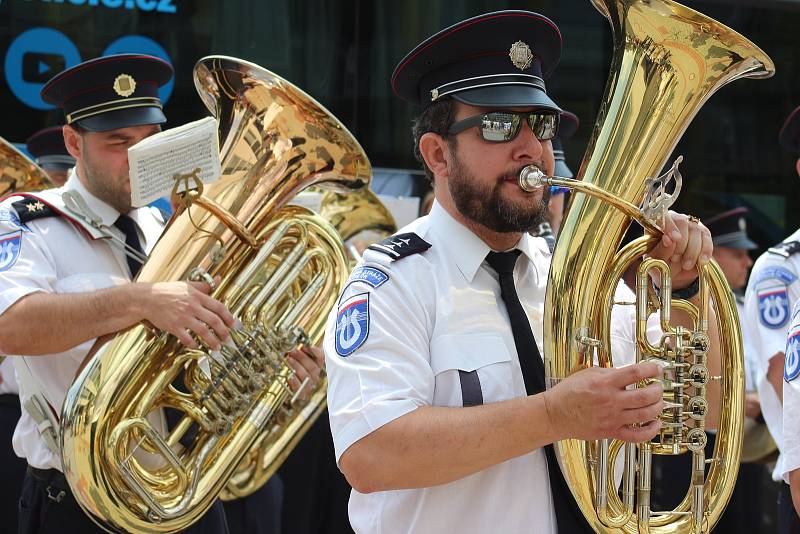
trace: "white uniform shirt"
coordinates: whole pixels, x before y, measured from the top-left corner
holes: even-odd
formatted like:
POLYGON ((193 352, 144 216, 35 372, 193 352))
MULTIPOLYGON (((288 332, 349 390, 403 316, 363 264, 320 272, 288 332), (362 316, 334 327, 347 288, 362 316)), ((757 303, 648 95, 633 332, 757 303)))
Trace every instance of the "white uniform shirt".
POLYGON ((789 483, 789 474, 800 467, 800 380, 797 379, 800 374, 800 300, 795 305, 792 315, 791 326, 787 340, 785 352, 784 380, 783 389, 783 446, 781 450, 782 462, 781 475, 786 483, 789 483))
MULTIPOLYGON (((758 258, 752 269, 745 297, 744 313, 741 317, 746 345, 745 350, 751 360, 757 362, 757 377, 756 389, 758 390, 762 413, 771 435, 779 450, 780 454, 773 472, 773 480, 780 480, 784 472, 783 413, 779 396, 767 379, 767 372, 770 358, 777 352, 785 351, 791 316, 792 307, 800 298, 800 283, 797 278, 800 273, 800 254, 794 254, 787 258, 773 252, 768 251, 758 258)), ((800 230, 785 240, 787 242, 800 240, 800 230)))
MULTIPOLYGON (((121 249, 110 244, 109 239, 92 239, 84 228, 78 228, 75 223, 61 216, 44 217, 21 224, 11 204, 21 197, 11 197, 0 204, 0 239, 7 238, 19 239, 15 258, 11 250, 0 261, 0 315, 22 297, 40 291, 55 293, 88 292, 130 282, 130 273, 126 258, 121 249)), ((55 413, 59 416, 63 401, 81 363, 96 340, 92 339, 62 353, 28 357, 13 357, 17 366, 26 365, 55 413)), ((61 470, 61 460, 49 450, 40 436, 33 418, 24 410, 15 431, 13 441, 15 452, 32 466, 41 469, 55 468, 61 470)), ((90 194, 82 185, 73 171, 63 187, 42 193, 48 198, 59 198, 62 191, 76 190, 113 234, 125 242, 125 234, 112 225, 120 215, 114 208, 90 194)), ((128 213, 137 223, 140 240, 146 252, 152 248, 163 229, 163 221, 158 211, 152 208, 141 208, 128 213)), ((23 404, 32 393, 26 391, 21 383, 20 397, 23 404)))
MULTIPOLYGON (((337 461, 352 444, 387 423, 424 405, 458 407, 475 398, 475 383, 484 405, 527 395, 506 310, 500 295, 498 276, 484 261, 490 247, 449 215, 437 202, 430 213, 400 231, 415 233, 432 246, 427 251, 394 261, 381 252, 367 250, 328 320, 324 346, 329 377, 328 404, 337 461), (349 321, 350 330, 336 329, 339 315, 349 321)), ((544 451, 539 449, 451 483, 426 488, 361 494, 353 489, 349 506, 351 524, 357 533, 470 533, 501 532, 510 534, 529 532, 534 525, 537 533, 556 533, 556 523, 544 451)), ((518 296, 528 315, 536 342, 543 347, 543 312, 550 253, 544 240, 525 235, 516 247, 522 251, 514 272, 518 296)), ((628 363, 634 354, 629 331, 614 330, 614 351, 622 350, 628 363)), ((623 314, 628 317, 636 311, 631 305, 623 314)))

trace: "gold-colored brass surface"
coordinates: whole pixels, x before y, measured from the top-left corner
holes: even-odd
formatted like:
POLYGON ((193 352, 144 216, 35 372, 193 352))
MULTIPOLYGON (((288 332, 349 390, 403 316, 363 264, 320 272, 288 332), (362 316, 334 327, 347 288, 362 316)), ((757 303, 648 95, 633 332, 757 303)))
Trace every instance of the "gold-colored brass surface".
MULTIPOLYGON (((224 500, 231 500, 249 495, 263 486, 276 471, 326 406, 326 387, 320 387, 314 393, 313 398, 301 409, 305 412, 281 424, 268 427, 240 464, 220 497, 224 500)), ((373 230, 382 235, 388 236, 396 231, 397 227, 391 214, 370 189, 365 187, 357 191, 346 193, 327 191, 323 194, 319 211, 321 217, 328 221, 336 230, 344 243, 364 230, 373 230)), ((360 259, 353 256, 358 252, 348 248, 348 259, 351 267, 360 259)))
POLYGON ((226 304, 243 326, 232 332, 233 344, 216 354, 206 348, 187 350, 173 336, 138 326, 116 336, 90 360, 69 391, 62 412, 62 460, 65 474, 78 503, 98 524, 111 531, 144 533, 181 531, 197 520, 224 490, 242 462, 265 435, 282 437, 282 456, 324 406, 325 380, 312 392, 310 401, 296 400, 287 383, 293 372, 284 360, 286 352, 305 344, 319 344, 327 315, 347 278, 347 259, 338 233, 325 219, 303 208, 286 205, 298 191, 313 185, 345 192, 366 188, 372 172, 363 149, 341 123, 303 91, 262 67, 232 58, 215 56, 199 60, 194 71, 195 86, 207 107, 219 121, 222 173, 220 181, 204 185, 202 196, 173 218, 136 279, 144 283, 222 277, 212 295, 226 304), (160 425, 162 406, 180 410, 182 419, 167 432, 160 425), (186 387, 173 386, 180 377, 186 387))
MULTIPOLYGON (((549 386, 596 360, 602 365, 613 365, 610 350, 610 313, 615 287, 625 269, 648 249, 647 237, 617 251, 631 216, 629 207, 643 204, 646 177, 657 176, 684 131, 704 102, 720 87, 741 77, 764 78, 775 72, 771 59, 745 38, 716 21, 669 0, 591 0, 595 7, 609 19, 614 33, 615 52, 605 96, 578 178, 591 186, 574 195, 562 225, 549 276, 545 308, 545 370, 549 386), (603 200, 592 194, 592 187, 605 191, 603 200)), ((708 303, 712 300, 719 324, 723 370, 721 380, 721 416, 714 453, 707 477, 703 480, 704 457, 699 443, 703 426, 702 401, 694 401, 694 423, 680 426, 660 445, 645 443, 625 448, 624 455, 627 464, 622 499, 608 480, 598 480, 599 466, 606 462, 606 474, 614 470, 607 451, 622 450, 621 444, 607 441, 564 440, 555 444, 562 471, 584 515, 596 532, 708 532, 715 524, 728 501, 735 482, 741 447, 744 381, 741 336, 734 300, 719 267, 713 262, 701 269, 701 305, 689 314, 695 318, 694 328, 673 327, 666 316, 671 308, 692 309, 688 302, 666 300, 660 306, 663 326, 670 340, 658 356, 671 359, 673 368, 685 371, 694 361, 705 362, 708 303), (653 452, 663 452, 677 432, 682 440, 678 450, 693 449, 693 487, 677 510, 656 516, 649 510, 649 461, 653 452)), ((637 304, 637 359, 651 358, 654 347, 644 338, 645 317, 656 309, 653 296, 637 304)), ((698 395, 704 394, 705 382, 696 379, 698 395)), ((670 283, 667 277, 662 283, 665 296, 670 283)), ((658 269, 667 266, 653 263, 646 266, 658 269)), ((642 220, 650 228, 655 222, 642 220)), ((648 294, 645 286, 639 296, 648 294)))
POLYGON ((397 226, 393 217, 374 192, 366 188, 355 194, 343 194, 331 191, 325 193, 322 198, 320 206, 320 215, 331 223, 337 230, 345 242, 364 230, 373 230, 387 236, 397 231, 397 226))
POLYGON ((54 187, 47 174, 43 169, 17 149, 8 141, 0 137, 0 198, 14 192, 32 192, 54 187))

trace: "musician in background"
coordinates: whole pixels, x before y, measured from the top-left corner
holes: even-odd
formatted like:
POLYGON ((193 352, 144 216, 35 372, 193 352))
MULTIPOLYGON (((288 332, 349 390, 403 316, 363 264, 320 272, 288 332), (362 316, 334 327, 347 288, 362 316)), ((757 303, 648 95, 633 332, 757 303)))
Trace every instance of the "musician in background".
POLYGON ((29 137, 26 142, 28 152, 32 155, 36 163, 43 168, 55 187, 61 187, 66 182, 70 171, 75 165, 75 159, 68 151, 64 142, 63 126, 53 126, 38 131, 29 137))
MULTIPOLYGON (((198 338, 214 350, 227 340, 235 319, 222 303, 210 297, 211 285, 204 282, 131 283, 163 230, 164 220, 155 208, 132 208, 127 156, 128 147, 159 131, 166 120, 157 89, 172 78, 172 66, 158 58, 133 53, 89 60, 55 76, 42 89, 42 99, 63 109, 67 123, 63 130, 66 147, 77 162, 64 187, 24 196, 12 196, 0 205, 0 232, 5 238, 0 275, 0 354, 14 356, 23 408, 22 416, 14 435, 14 450, 29 462, 20 502, 20 530, 21 534, 78 533, 102 532, 77 504, 64 476, 58 443, 58 415, 68 389, 96 339, 145 321, 176 336, 185 347, 196 348, 198 338), (62 196, 66 192, 81 199, 73 210, 66 207, 62 196)), ((187 532, 227 534, 228 529, 222 505, 217 501, 187 532)), ((296 389, 305 377, 319 375, 319 368, 310 364, 307 372, 301 363, 311 359, 293 354, 289 363, 298 370, 290 385, 296 389)), ((263 514, 279 514, 279 510, 264 509, 263 514)))
MULTIPOLYGON (((780 244, 770 249, 756 261, 747 290, 745 307, 747 315, 745 322, 749 332, 751 345, 757 350, 761 365, 759 369, 759 388, 762 412, 780 452, 772 478, 783 482, 779 498, 779 527, 781 533, 800 533, 800 519, 796 510, 800 509, 800 412, 798 392, 800 365, 797 341, 799 327, 796 304, 800 299, 800 230, 797 230, 780 244)), ((795 168, 800 176, 800 106, 787 117, 779 134, 780 145, 796 157, 795 168)))
MULTIPOLYGON (((404 100, 423 107, 414 127, 415 152, 434 184, 435 199, 430 215, 414 221, 391 238, 368 248, 328 320, 324 344, 329 378, 328 402, 337 462, 354 488, 348 509, 355 532, 390 531, 424 533, 518 533, 591 532, 560 472, 551 443, 560 439, 613 437, 628 441, 649 441, 661 425, 655 419, 663 408, 661 383, 628 392, 626 386, 659 373, 657 364, 643 363, 616 369, 591 368, 577 372, 545 391, 543 362, 536 345, 542 346, 542 312, 551 252, 543 240, 529 235, 546 214, 549 189, 526 193, 517 181, 522 168, 535 164, 551 176, 554 166, 551 139, 557 134, 560 109, 546 94, 544 81, 558 62, 562 36, 554 23, 542 15, 525 11, 505 11, 482 15, 449 27, 421 43, 400 62, 392 77, 393 90, 404 100)), ((664 237, 651 253, 671 263, 674 288, 692 298, 697 263, 709 260, 712 248, 709 232, 697 221, 672 213, 667 217, 664 237)), ((622 361, 635 355, 632 325, 612 317, 612 332, 622 361)), ((711 339, 717 339, 712 313, 711 339)))

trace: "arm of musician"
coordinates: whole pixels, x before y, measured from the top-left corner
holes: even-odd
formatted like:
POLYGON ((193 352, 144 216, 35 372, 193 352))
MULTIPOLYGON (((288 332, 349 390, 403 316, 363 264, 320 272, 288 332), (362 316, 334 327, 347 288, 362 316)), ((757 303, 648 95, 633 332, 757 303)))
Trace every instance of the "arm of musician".
POLYGON ((784 378, 785 356, 784 352, 780 351, 776 353, 769 359, 767 373, 767 380, 773 388, 779 400, 783 405, 783 390, 784 378))
POLYGON ((229 338, 229 330, 235 323, 234 318, 220 302, 208 296, 210 288, 205 282, 166 282, 157 284, 132 283, 84 293, 53 293, 42 291, 31 293, 19 299, 0 315, 0 353, 10 355, 41 355, 62 352, 94 338, 127 328, 146 319, 158 329, 169 331, 188 347, 196 347, 197 343, 190 334, 196 334, 214 349, 229 338))
POLYGON ((661 423, 654 420, 663 407, 661 385, 656 383, 640 390, 626 390, 626 385, 657 375, 658 366, 650 362, 614 369, 589 368, 572 375, 544 393, 491 404, 462 408, 423 406, 384 425, 354 443, 341 455, 339 466, 352 486, 360 493, 426 487, 452 482, 564 438, 595 439, 608 437, 637 442, 650 440, 658 431, 661 423), (648 421, 643 427, 630 425, 648 421))
POLYGON ((761 413, 760 402, 759 397, 757 392, 745 392, 745 416, 754 419, 758 417, 761 413))
POLYGON ((324 375, 324 354, 321 348, 317 347, 305 347, 289 352, 286 356, 287 364, 293 369, 295 373, 289 380, 289 386, 293 392, 297 393, 301 389, 299 398, 306 401, 310 396, 324 375))

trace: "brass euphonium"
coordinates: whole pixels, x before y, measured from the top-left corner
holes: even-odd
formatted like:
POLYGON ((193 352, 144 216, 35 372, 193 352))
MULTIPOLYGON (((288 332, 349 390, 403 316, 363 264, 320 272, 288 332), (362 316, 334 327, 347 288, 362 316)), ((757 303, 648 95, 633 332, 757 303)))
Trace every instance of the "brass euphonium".
MULTIPOLYGON (((224 500, 232 500, 248 496, 263 486, 277 470, 326 407, 326 396, 327 378, 323 380, 312 398, 303 409, 307 412, 301 417, 296 417, 292 422, 272 425, 266 428, 259 439, 240 463, 220 497, 224 500)), ((336 230, 346 247, 349 240, 364 230, 374 230, 385 237, 394 233, 397 229, 393 216, 369 188, 364 187, 357 191, 345 193, 333 191, 326 191, 322 198, 319 210, 320 216, 329 222, 336 230)), ((350 244, 347 250, 350 268, 360 259, 360 253, 350 244)))
POLYGON ((6 140, 0 137, 0 198, 15 192, 31 192, 54 187, 45 171, 6 140))
POLYGON ((187 194, 192 203, 172 220, 137 277, 139 283, 222 277, 212 295, 227 305, 243 326, 231 332, 233 343, 215 354, 206 348, 188 350, 167 332, 154 335, 142 324, 116 336, 91 359, 69 391, 62 412, 62 459, 64 472, 79 504, 98 524, 111 531, 172 532, 186 528, 199 518, 223 491, 241 462, 269 427, 290 446, 311 415, 325 405, 324 381, 305 402, 296 401, 287 383, 292 371, 284 360, 286 353, 302 344, 317 344, 321 339, 327 312, 334 304, 348 273, 346 254, 336 230, 321 217, 304 208, 288 205, 295 193, 313 184, 345 192, 366 187, 372 170, 363 149, 341 123, 303 91, 262 67, 232 58, 216 56, 200 59, 194 70, 195 85, 204 103, 219 121, 222 173, 220 181, 187 194), (161 407, 178 408, 182 420, 162 435, 158 423, 161 407), (181 392, 171 385, 182 372, 186 390, 181 392))
MULTIPOLYGON (((547 185, 564 185, 576 191, 562 226, 549 275, 544 313, 545 367, 548 386, 597 360, 600 366, 612 366, 609 331, 615 288, 624 271, 658 241, 657 237, 644 237, 617 251, 626 228, 633 218, 658 237, 662 216, 675 195, 667 195, 665 182, 673 173, 654 179, 688 125, 703 103, 720 87, 741 77, 762 78, 772 75, 775 67, 769 57, 747 39, 716 21, 670 0, 591 0, 595 7, 609 19, 614 33, 615 53, 605 96, 577 181, 545 177, 535 166, 522 170, 519 184, 528 190, 547 185)), ((744 385, 742 342, 736 307, 723 273, 713 261, 700 269, 700 303, 697 307, 684 300, 671 300, 668 264, 651 258, 644 261, 637 271, 637 361, 656 359, 665 363, 667 407, 661 415, 662 429, 652 442, 629 444, 609 440, 585 441, 570 439, 555 443, 561 469, 588 523, 598 532, 708 532, 717 523, 735 485, 741 447, 744 385), (650 465, 652 454, 677 454, 692 453, 692 481, 686 497, 674 511, 654 512, 650 509, 650 465), (720 379, 720 418, 713 458, 705 460, 706 386, 714 379, 720 379), (721 341, 722 377, 710 377, 707 365, 710 298, 717 316, 721 341), (660 310, 663 337, 656 347, 645 336, 648 316, 660 310), (684 310, 693 319, 694 329, 670 325, 672 307, 684 310), (620 449, 625 464, 621 497, 612 473, 620 449), (654 268, 662 274, 661 298, 652 291, 647 274, 654 268)))

